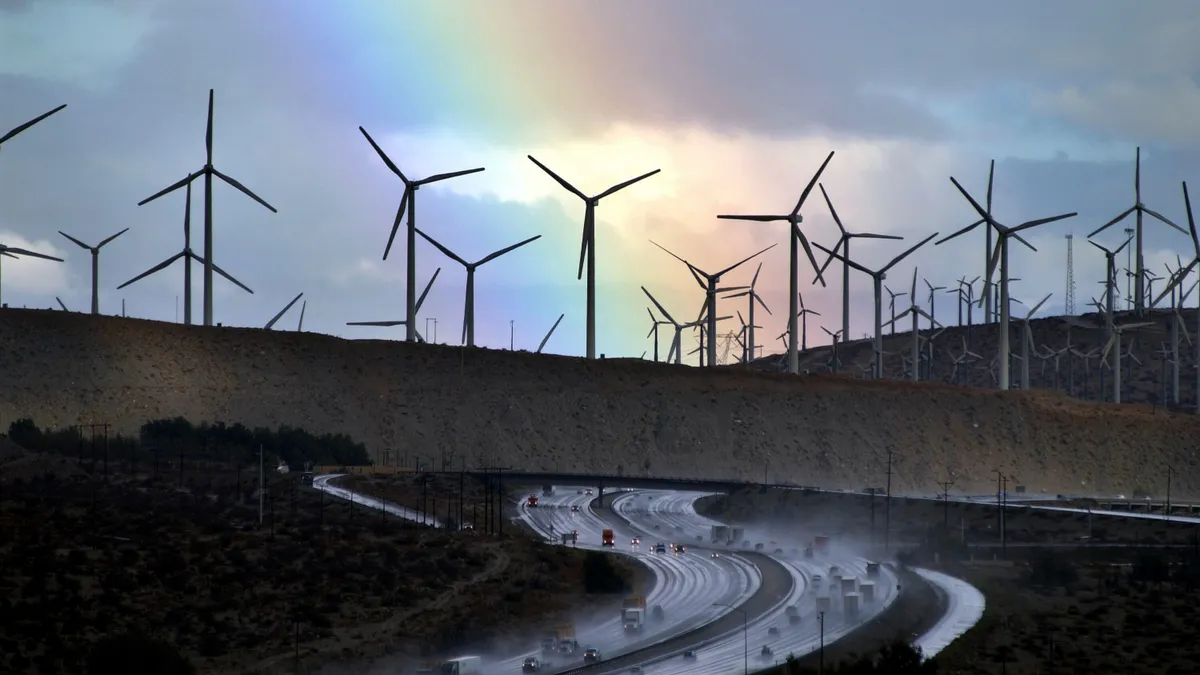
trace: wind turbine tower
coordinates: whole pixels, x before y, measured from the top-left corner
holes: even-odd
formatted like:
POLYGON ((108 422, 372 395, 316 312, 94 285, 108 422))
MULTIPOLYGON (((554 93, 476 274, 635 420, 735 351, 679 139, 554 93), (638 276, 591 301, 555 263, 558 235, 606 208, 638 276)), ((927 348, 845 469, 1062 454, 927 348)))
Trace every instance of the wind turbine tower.
POLYGON ((1073 271, 1073 234, 1070 233, 1065 236, 1067 257, 1066 266, 1066 280, 1065 313, 1068 316, 1075 316, 1075 281, 1073 271))

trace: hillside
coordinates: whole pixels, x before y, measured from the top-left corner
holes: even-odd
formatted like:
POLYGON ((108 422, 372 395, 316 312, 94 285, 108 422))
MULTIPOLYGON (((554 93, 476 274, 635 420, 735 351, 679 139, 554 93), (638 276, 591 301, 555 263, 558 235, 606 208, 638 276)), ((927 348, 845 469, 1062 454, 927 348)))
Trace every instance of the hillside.
POLYGON ((1200 432, 1200 419, 1139 406, 1084 403, 1048 392, 1001 392, 931 383, 878 382, 826 375, 794 376, 741 369, 706 370, 622 359, 592 362, 566 357, 386 341, 350 341, 314 334, 184 325, 50 311, 0 309, 0 421, 30 415, 43 427, 98 420, 130 434, 146 420, 171 416, 262 425, 292 424, 317 432, 344 432, 360 440, 380 459, 410 461, 414 455, 455 467, 490 462, 531 470, 614 471, 680 476, 761 479, 854 488, 883 483, 887 448, 895 449, 893 488, 903 491, 937 492, 935 482, 953 474, 957 489, 989 491, 998 468, 1033 490, 1126 492, 1156 484, 1168 463, 1176 469, 1175 494, 1200 496, 1193 449, 1200 432))
MULTIPOLYGON (((1032 320, 1029 325, 1038 354, 1031 348, 1029 379, 1031 389, 1058 391, 1086 400, 1112 400, 1111 355, 1103 365, 1099 357, 1106 341, 1101 316, 1094 312, 1067 320, 1063 316, 1032 320), (1082 355, 1095 349, 1095 355, 1086 361, 1076 355, 1062 354, 1057 360, 1043 357, 1051 350, 1062 350, 1069 346, 1082 355)), ((1124 312, 1116 312, 1116 324, 1152 321, 1157 325, 1125 333, 1122 339, 1122 351, 1132 350, 1135 359, 1123 358, 1122 402, 1170 403, 1171 365, 1164 365, 1159 351, 1171 347, 1171 310, 1153 310, 1144 321, 1124 312)), ((999 323, 948 327, 933 341, 932 380, 977 387, 996 387, 990 366, 998 352, 999 323), (968 356, 955 370, 954 360, 963 353, 964 340, 980 359, 968 356)), ((1179 332, 1180 370, 1180 402, 1188 411, 1195 411, 1196 391, 1195 347, 1189 342, 1196 332, 1196 309, 1179 310, 1186 329, 1179 332)), ((884 364, 886 377, 900 379, 907 373, 905 361, 911 352, 911 333, 898 331, 884 337, 884 364)), ((857 339, 838 347, 843 373, 860 378, 868 369, 873 356, 871 339, 857 339)), ((828 345, 801 352, 800 367, 811 372, 827 372, 833 350, 828 345)), ((786 372, 786 355, 775 354, 753 361, 753 368, 786 372)), ((1010 349, 1014 357, 1021 356, 1022 323, 1011 321, 1010 349)), ((1021 360, 1014 358, 1011 373, 1013 389, 1020 387, 1021 360)), ((898 328, 912 326, 908 319, 898 321, 898 328)), ((925 338, 933 332, 926 328, 918 332, 925 338)), ((940 319, 947 322, 952 318, 948 313, 940 319)), ((924 341, 920 342, 923 350, 929 349, 924 341)), ((815 326, 809 325, 810 337, 815 326)))

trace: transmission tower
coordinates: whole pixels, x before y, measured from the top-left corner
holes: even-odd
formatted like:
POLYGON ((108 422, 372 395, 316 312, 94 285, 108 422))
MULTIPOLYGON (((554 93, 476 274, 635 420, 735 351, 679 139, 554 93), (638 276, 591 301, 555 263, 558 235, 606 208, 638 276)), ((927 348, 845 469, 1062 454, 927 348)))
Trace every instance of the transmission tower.
POLYGON ((1075 316, 1075 283, 1073 271, 1073 234, 1066 234, 1066 240, 1067 248, 1065 312, 1067 316, 1075 316))

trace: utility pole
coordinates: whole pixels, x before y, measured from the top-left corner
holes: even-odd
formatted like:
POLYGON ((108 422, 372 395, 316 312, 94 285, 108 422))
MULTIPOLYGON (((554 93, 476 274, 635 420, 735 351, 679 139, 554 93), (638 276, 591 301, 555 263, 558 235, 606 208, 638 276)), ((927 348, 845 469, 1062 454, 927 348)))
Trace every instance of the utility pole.
POLYGON ((1165 521, 1170 519, 1171 505, 1171 489, 1173 469, 1170 465, 1167 465, 1167 472, 1166 502, 1164 516, 1165 521))
POLYGON ((892 468, 893 451, 890 446, 887 451, 887 474, 885 512, 885 552, 890 552, 890 516, 891 494, 892 468))
POLYGON ((949 503, 948 494, 949 487, 953 486, 953 481, 948 480, 943 482, 936 483, 943 488, 942 498, 944 503, 944 526, 948 531, 948 507, 949 503))
POLYGON ((260 442, 259 453, 259 501, 259 525, 262 526, 264 518, 264 493, 265 481, 263 445, 260 442))
POLYGON ((819 656, 819 674, 823 675, 824 671, 824 621, 825 611, 818 612, 819 625, 820 629, 819 656))

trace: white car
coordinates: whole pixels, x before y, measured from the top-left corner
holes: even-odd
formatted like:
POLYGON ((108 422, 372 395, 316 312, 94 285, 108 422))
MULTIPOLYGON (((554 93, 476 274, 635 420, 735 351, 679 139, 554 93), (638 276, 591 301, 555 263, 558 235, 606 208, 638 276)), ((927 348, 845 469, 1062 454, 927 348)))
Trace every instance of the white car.
POLYGON ((714 559, 719 558, 719 553, 717 552, 712 552, 710 555, 710 557, 714 559))

